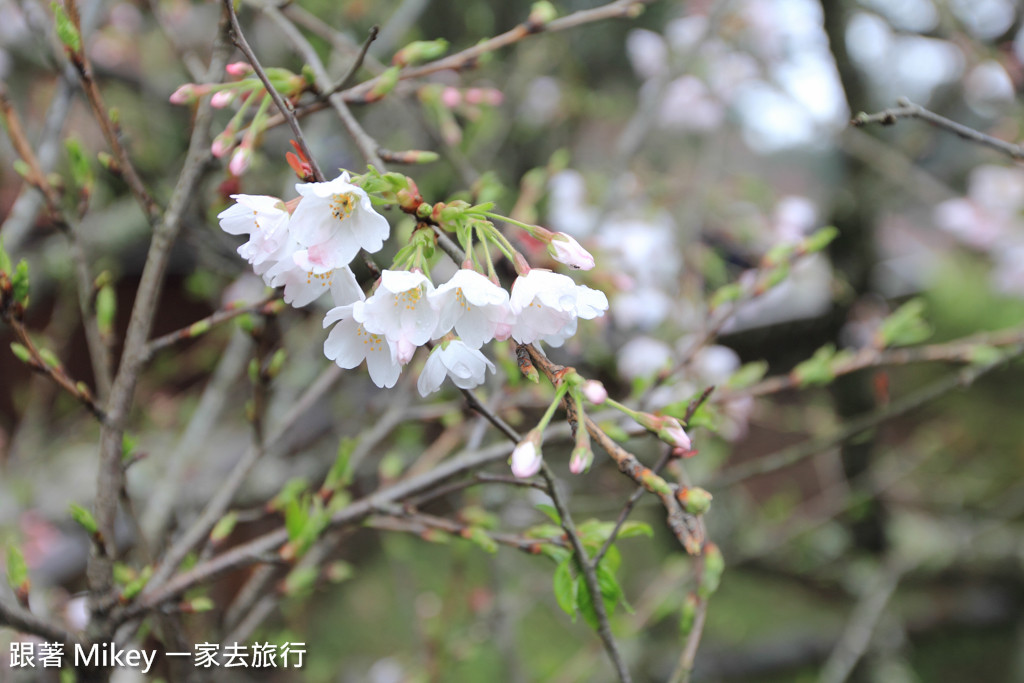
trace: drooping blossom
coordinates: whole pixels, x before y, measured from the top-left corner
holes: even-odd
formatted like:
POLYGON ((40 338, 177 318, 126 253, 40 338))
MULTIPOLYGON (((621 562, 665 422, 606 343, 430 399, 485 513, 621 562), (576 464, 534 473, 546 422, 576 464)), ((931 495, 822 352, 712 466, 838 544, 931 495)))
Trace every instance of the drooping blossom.
POLYGON ((396 384, 401 372, 401 365, 397 360, 395 348, 384 335, 368 332, 364 326, 353 317, 353 309, 363 302, 359 301, 353 304, 332 308, 326 315, 323 322, 324 328, 335 324, 324 344, 324 352, 327 358, 334 361, 340 368, 353 369, 365 361, 371 380, 380 388, 391 388, 396 384))
POLYGON ((508 292, 477 272, 469 269, 460 269, 445 283, 437 287, 430 296, 431 302, 438 312, 438 326, 433 336, 440 337, 453 329, 467 346, 476 350, 495 337, 500 337, 503 330, 507 329, 511 314, 508 292))
POLYGON ((438 316, 429 299, 434 289, 430 281, 420 272, 384 270, 378 288, 365 302, 358 303, 354 315, 371 333, 385 336, 395 346, 397 359, 402 364, 408 363, 416 348, 426 343, 432 336, 437 326, 438 316))
POLYGON ((469 346, 460 340, 451 340, 437 345, 430 354, 417 382, 418 392, 424 397, 438 389, 446 377, 450 377, 455 385, 462 389, 472 389, 484 382, 488 370, 493 374, 495 370, 495 365, 478 350, 469 346))
POLYGON ((249 240, 238 248, 238 253, 252 265, 257 266, 270 259, 278 258, 283 247, 287 244, 289 236, 288 231, 289 215, 282 200, 272 196, 235 194, 230 196, 236 200, 235 204, 221 212, 218 217, 222 230, 233 235, 249 234, 249 240))
POLYGON ((560 346, 576 332, 578 318, 591 319, 603 315, 608 308, 608 300, 604 293, 575 283, 570 277, 541 269, 532 269, 514 282, 510 298, 510 307, 514 316, 511 333, 512 338, 521 343, 530 343, 540 340, 556 347, 560 346))

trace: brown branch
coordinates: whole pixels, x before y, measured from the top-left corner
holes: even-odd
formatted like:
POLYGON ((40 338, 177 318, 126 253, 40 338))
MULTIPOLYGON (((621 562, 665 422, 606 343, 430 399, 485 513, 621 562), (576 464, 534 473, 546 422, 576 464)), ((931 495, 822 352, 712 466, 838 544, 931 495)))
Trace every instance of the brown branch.
POLYGON ((77 298, 98 393, 101 398, 108 395, 112 379, 112 361, 109 348, 105 343, 94 314, 92 303, 92 279, 85 250, 76 229, 61 207, 61 196, 48 180, 41 163, 28 141, 16 111, 10 102, 5 87, 0 83, 0 107, 9 137, 16 152, 28 167, 26 181, 40 192, 51 218, 68 239, 74 265, 77 298))
POLYGON ((241 50, 248 60, 281 114, 289 125, 297 142, 311 167, 315 177, 318 181, 323 182, 325 177, 319 167, 314 156, 305 140, 291 107, 274 87, 245 37, 239 24, 233 0, 224 0, 225 11, 230 20, 233 43, 241 50))
MULTIPOLYGON (((101 431, 95 514, 98 526, 108 545, 107 553, 90 557, 88 575, 94 605, 113 587, 114 529, 119 493, 124 484, 124 472, 121 460, 124 424, 132 404, 137 381, 146 358, 147 342, 155 314, 171 249, 180 230, 185 209, 193 199, 204 169, 211 158, 209 132, 212 110, 207 100, 199 105, 186 159, 165 212, 156 225, 137 290, 125 337, 124 349, 106 408, 109 421, 101 431)), ((207 76, 211 81, 220 77, 227 62, 229 45, 225 37, 228 24, 223 20, 207 76)))
POLYGON ((68 376, 62 365, 52 365, 46 362, 31 338, 21 321, 12 316, 6 320, 11 326, 20 342, 29 352, 29 358, 27 364, 31 369, 46 376, 91 412, 101 424, 107 423, 108 417, 88 388, 83 382, 77 382, 68 376))
POLYGON ((541 464, 541 474, 547 485, 547 491, 558 513, 561 525, 567 536, 574 552, 575 563, 578 571, 582 574, 598 623, 597 631, 607 654, 611 660, 621 683, 631 683, 631 676, 612 633, 604 600, 596 570, 596 563, 592 564, 572 519, 570 511, 557 488, 557 483, 550 469, 545 462, 541 464))
MULTIPOLYGON (((96 120, 118 166, 118 172, 126 183, 145 213, 151 224, 155 225, 160 217, 160 208, 150 194, 137 172, 129 156, 121 143, 118 124, 113 121, 95 80, 92 67, 83 45, 76 51, 68 51, 71 62, 78 74, 85 94, 96 120)), ((65 0, 69 16, 74 18, 77 29, 82 32, 78 20, 77 0, 65 0)))
POLYGON ((37 616, 17 605, 0 600, 0 625, 12 628, 20 632, 39 636, 47 641, 69 644, 82 643, 82 640, 59 625, 37 616))
MULTIPOLYGON (((616 463, 618 469, 644 488, 658 497, 666 511, 666 524, 686 551, 693 556, 699 554, 704 543, 703 534, 696 518, 684 511, 680 502, 676 497, 676 488, 645 466, 632 454, 608 436, 590 416, 586 416, 584 423, 590 435, 609 455, 616 463)), ((553 382, 564 368, 553 363, 532 345, 525 345, 536 367, 553 382)))
POLYGON ((898 107, 884 110, 874 114, 861 112, 850 121, 850 126, 861 127, 872 124, 893 125, 900 119, 912 118, 922 120, 937 128, 954 134, 966 140, 988 147, 1019 161, 1024 159, 1024 147, 993 137, 935 113, 905 98, 899 98, 898 107))

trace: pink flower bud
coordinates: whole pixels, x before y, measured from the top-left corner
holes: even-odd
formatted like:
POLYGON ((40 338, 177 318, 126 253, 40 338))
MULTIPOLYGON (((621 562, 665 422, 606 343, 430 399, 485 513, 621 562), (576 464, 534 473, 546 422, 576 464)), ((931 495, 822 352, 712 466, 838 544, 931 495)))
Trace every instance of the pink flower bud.
POLYGON ((569 466, 570 472, 574 474, 580 474, 588 470, 593 461, 593 453, 591 449, 583 447, 574 449, 572 453, 569 466))
POLYGON ((223 135, 218 135, 214 140, 211 146, 211 152, 216 158, 220 158, 227 154, 233 147, 233 139, 223 135))
POLYGON ((602 383, 596 380, 588 380, 582 384, 582 390, 583 394, 587 400, 596 405, 600 405, 609 397, 606 389, 602 383))
POLYGON ((198 89, 195 84, 188 83, 181 86, 173 92, 169 98, 170 103, 178 105, 182 105, 194 103, 198 98, 199 94, 198 89))
POLYGON ((248 63, 239 61, 234 63, 228 64, 225 68, 226 73, 234 77, 243 77, 247 75, 252 71, 252 67, 248 63))
POLYGON ((449 109, 454 108, 460 104, 462 100, 462 96, 458 89, 451 87, 445 87, 441 94, 441 103, 449 109))
POLYGON ((572 237, 564 233, 559 232, 554 234, 548 245, 548 253, 557 261, 576 269, 589 270, 595 266, 594 257, 572 237))
POLYGON ((519 478, 527 478, 536 474, 540 469, 542 462, 540 447, 541 433, 533 429, 513 450, 510 461, 512 473, 519 478))
POLYGON ((662 418, 662 426, 657 432, 659 438, 672 446, 686 450, 690 450, 691 446, 691 441, 679 421, 674 418, 666 416, 662 418))
POLYGON ((241 176, 249 168, 252 157, 252 149, 243 145, 236 150, 231 159, 228 166, 229 172, 235 176, 241 176))
POLYGON ((215 108, 224 108, 234 99, 235 93, 230 90, 222 90, 213 94, 210 101, 211 106, 215 108))

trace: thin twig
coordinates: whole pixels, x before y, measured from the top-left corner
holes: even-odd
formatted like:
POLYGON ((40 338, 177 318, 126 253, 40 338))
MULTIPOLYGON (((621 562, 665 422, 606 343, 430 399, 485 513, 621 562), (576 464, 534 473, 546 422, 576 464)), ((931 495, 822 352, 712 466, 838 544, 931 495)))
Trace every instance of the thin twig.
POLYGON ((37 616, 15 604, 10 604, 0 599, 0 625, 10 627, 20 632, 39 636, 50 642, 67 643, 81 643, 82 640, 59 625, 37 616))
POLYGON ((632 679, 612 633, 604 600, 595 567, 589 560, 586 550, 573 522, 570 511, 557 488, 557 483, 547 463, 542 463, 541 474, 547 485, 548 493, 558 513, 563 528, 573 549, 577 570, 582 574, 598 623, 597 631, 607 654, 611 660, 621 683, 630 683, 632 679))
MULTIPOLYGON (((149 192, 135 168, 130 157, 120 141, 118 126, 111 118, 111 114, 104 101, 93 75, 93 70, 83 45, 76 51, 68 51, 71 62, 78 73, 85 94, 93 111, 94 116, 118 166, 118 171, 139 203, 150 222, 155 225, 160 217, 160 208, 149 192)), ((71 17, 78 18, 77 0, 65 0, 68 13, 71 17)))
MULTIPOLYGON (((843 360, 829 366, 834 376, 840 376, 871 367, 902 365, 924 362, 949 362, 970 363, 976 357, 979 347, 1000 347, 1024 344, 1024 327, 1016 327, 998 331, 980 333, 949 342, 912 347, 888 349, 864 348, 843 360)), ((791 374, 768 378, 742 390, 725 390, 716 397, 715 402, 724 402, 739 395, 746 396, 762 396, 800 387, 800 381, 797 375, 791 374)))
POLYGON ((897 103, 898 107, 884 110, 874 114, 860 113, 850 121, 850 125, 860 127, 871 124, 892 125, 902 118, 914 118, 922 120, 937 128, 950 132, 966 140, 991 148, 1016 160, 1024 160, 1024 147, 993 137, 935 113, 905 98, 900 98, 897 103))
POLYGON ((896 561, 889 561, 876 581, 866 588, 822 670, 819 679, 819 683, 843 683, 848 679, 857 663, 866 652, 875 630, 901 579, 910 567, 896 561))
POLYGON ((361 45, 360 49, 345 75, 340 78, 336 85, 332 87, 321 96, 327 98, 347 87, 363 64, 370 46, 378 36, 380 31, 380 27, 374 24, 369 31, 367 37, 361 45))
POLYGON ((231 24, 233 42, 244 54, 257 75, 263 84, 266 91, 289 125, 296 140, 311 167, 315 177, 320 182, 324 181, 325 177, 320 169, 312 152, 307 144, 290 105, 284 99, 273 85, 249 44, 244 35, 239 24, 233 0, 224 0, 224 6, 231 24))
POLYGON ((275 293, 254 304, 246 305, 237 305, 231 304, 188 326, 153 339, 148 342, 145 352, 147 360, 151 359, 153 355, 159 351, 176 343, 197 337, 209 331, 212 327, 247 313, 259 313, 263 315, 272 315, 280 310, 281 297, 279 293, 275 293))

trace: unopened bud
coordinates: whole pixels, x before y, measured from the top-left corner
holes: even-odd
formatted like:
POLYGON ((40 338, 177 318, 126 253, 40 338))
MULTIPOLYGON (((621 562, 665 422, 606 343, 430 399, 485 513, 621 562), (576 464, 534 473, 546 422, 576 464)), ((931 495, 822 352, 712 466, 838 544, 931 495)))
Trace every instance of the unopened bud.
POLYGON ((676 496, 686 512, 693 515, 703 515, 710 507, 713 496, 709 492, 702 488, 698 487, 683 487, 678 492, 676 496))
POLYGON ((381 99, 393 90, 397 84, 399 79, 400 69, 398 66, 392 66, 381 74, 378 78, 377 82, 367 94, 365 100, 367 103, 376 101, 381 99))
POLYGON ((549 255, 557 261, 576 269, 587 270, 594 268, 595 264, 594 257, 572 237, 562 232, 554 233, 547 247, 549 255))
POLYGON ((527 478, 536 474, 540 469, 542 462, 541 447, 542 435, 539 430, 535 429, 530 431, 526 437, 516 445, 510 458, 510 464, 512 472, 517 478, 527 478))
POLYGON ((576 447, 573 451, 571 455, 569 467, 571 473, 576 474, 580 474, 586 472, 590 467, 593 461, 594 456, 591 448, 582 445, 576 447))
POLYGON ((448 50, 448 41, 444 39, 437 39, 432 41, 415 41, 405 46, 395 54, 392 61, 393 65, 400 67, 410 65, 417 64, 439 58, 448 50))
POLYGON ((598 405, 602 404, 608 397, 608 393, 602 382, 595 380, 587 380, 582 386, 582 391, 585 398, 593 404, 598 405))

